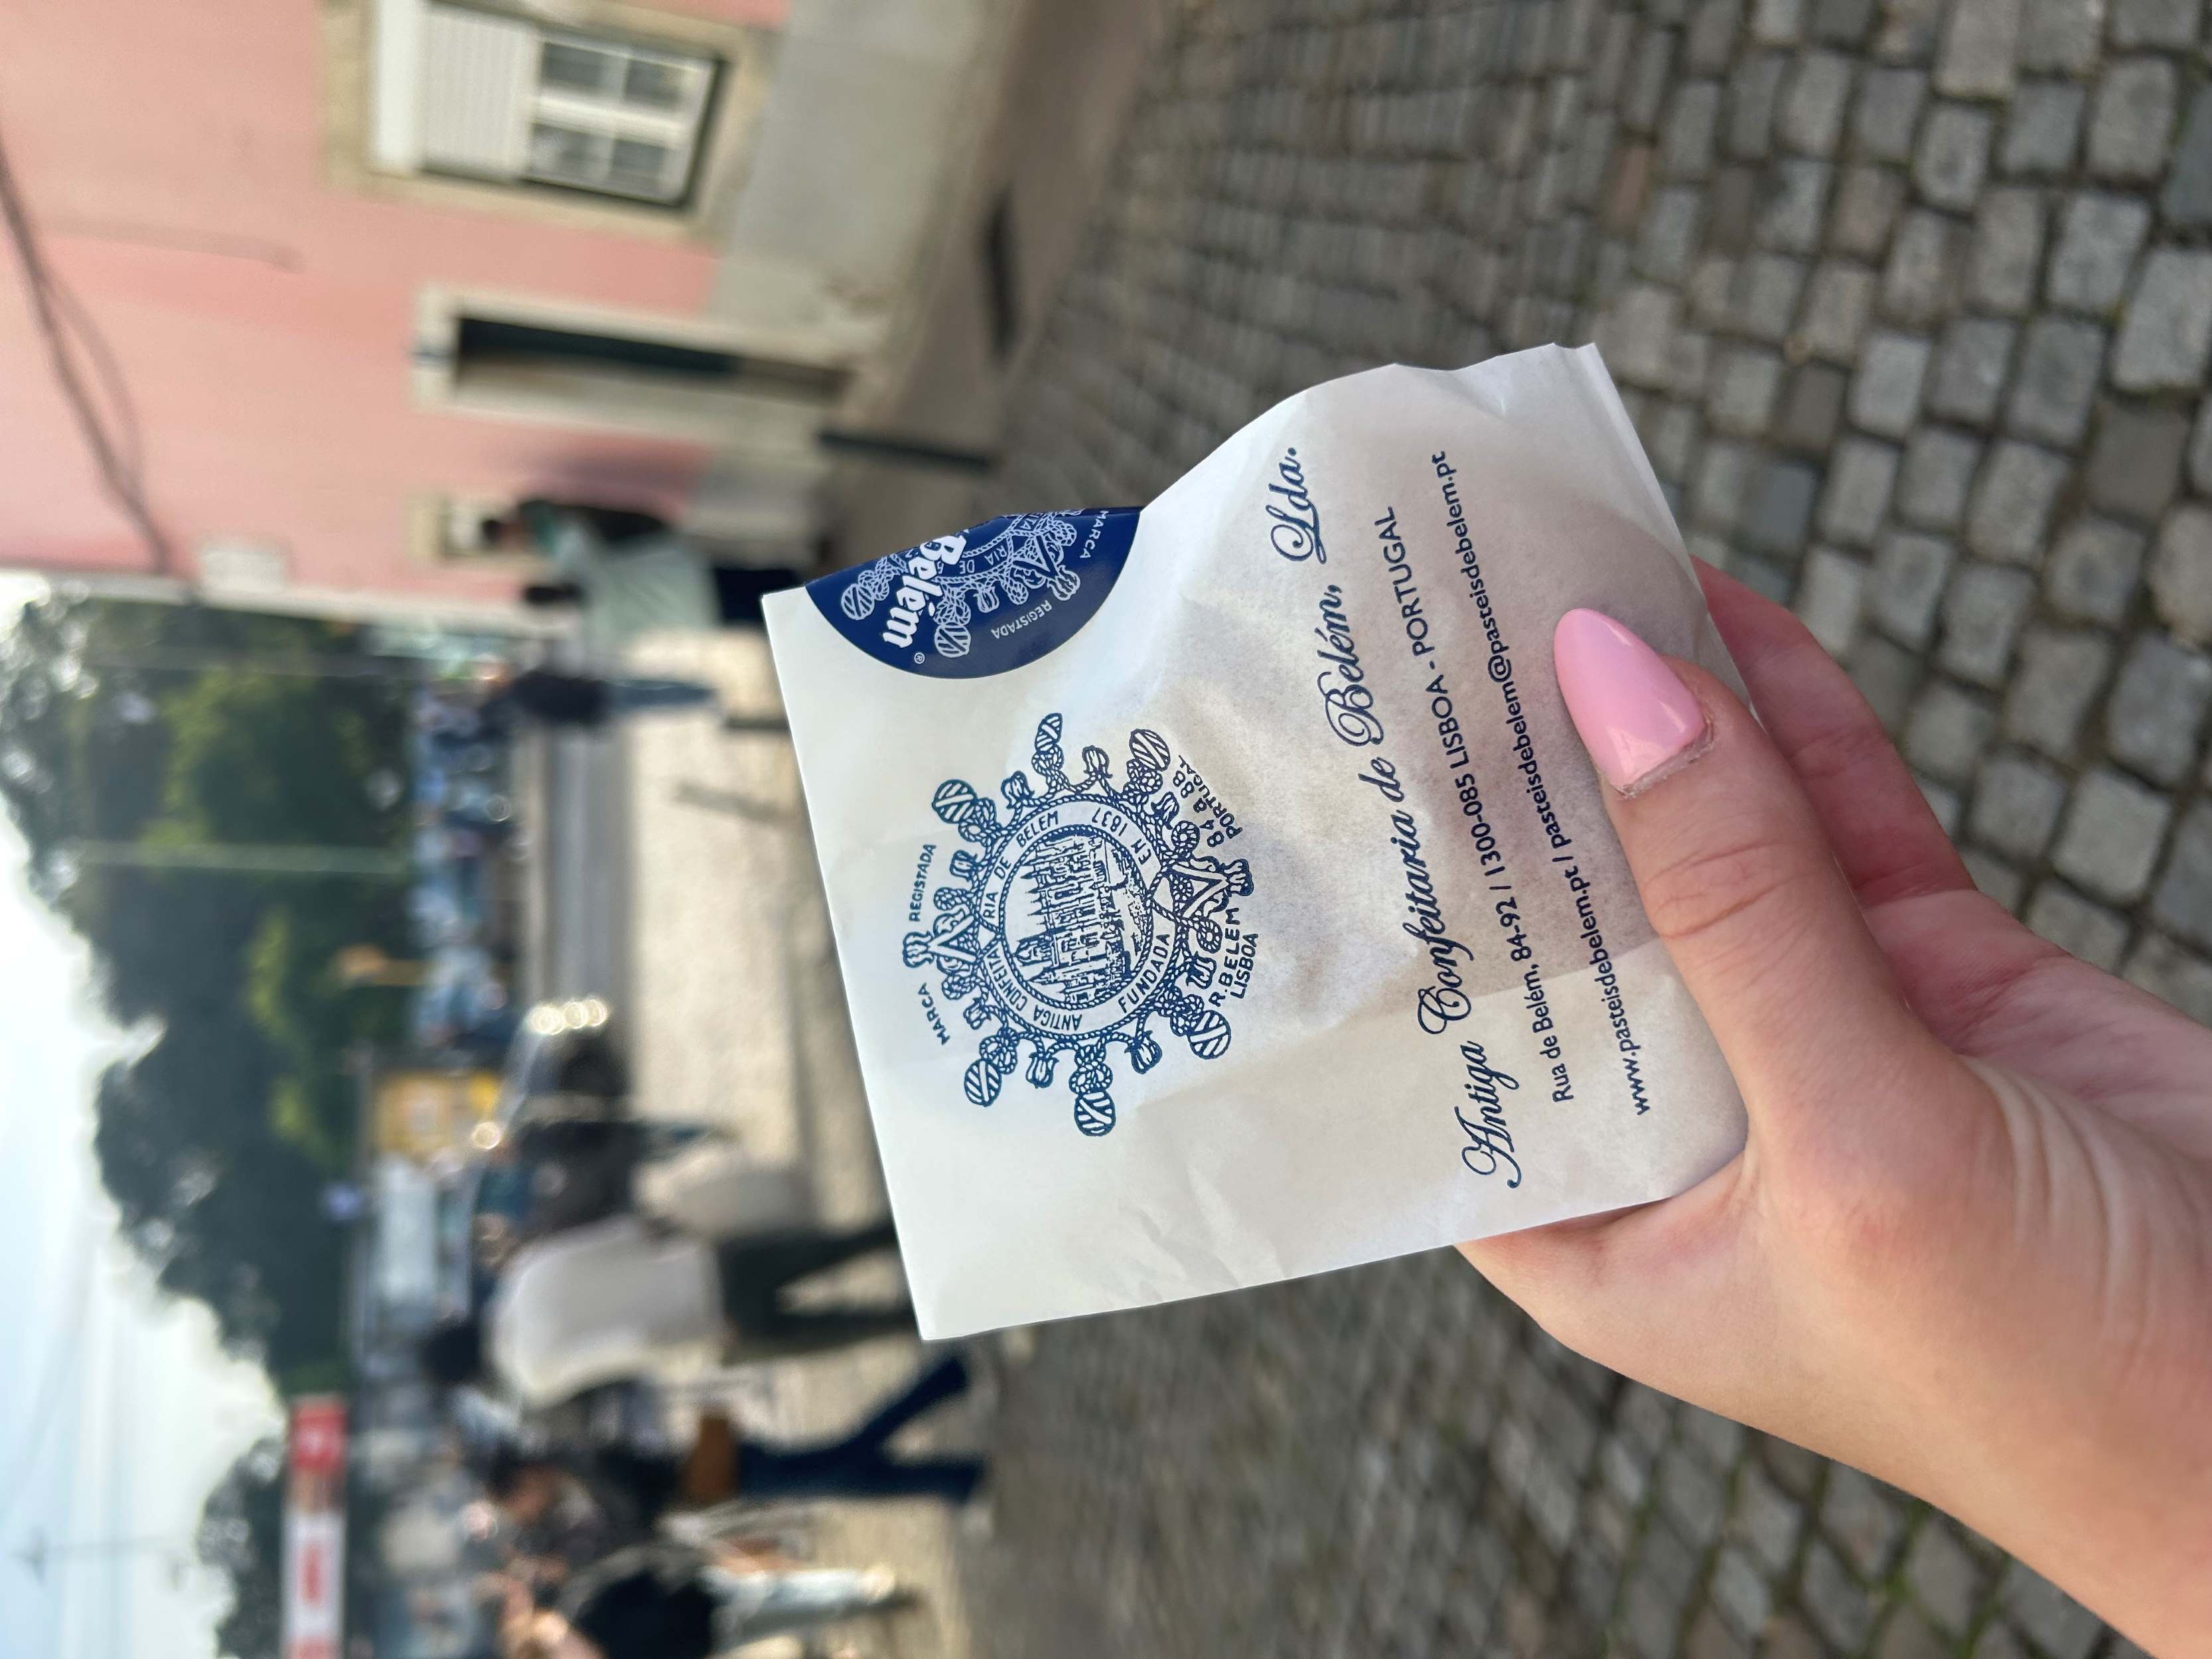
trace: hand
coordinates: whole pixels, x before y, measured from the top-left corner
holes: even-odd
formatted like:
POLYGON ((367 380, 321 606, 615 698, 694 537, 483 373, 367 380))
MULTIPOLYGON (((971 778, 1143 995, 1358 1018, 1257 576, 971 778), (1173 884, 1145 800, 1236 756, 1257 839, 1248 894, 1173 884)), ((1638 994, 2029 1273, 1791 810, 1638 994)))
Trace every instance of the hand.
POLYGON ((1975 889, 1907 770, 1856 689, 1792 616, 1720 574, 1704 573, 1708 601, 1765 724, 1695 665, 1661 659, 1609 619, 1571 612, 1554 641, 1563 693, 1598 769, 1647 913, 1731 1065, 1749 1113, 1745 1151, 1697 1188, 1661 1203, 1464 1245, 1468 1259, 1565 1345, 1657 1388, 1826 1453, 1917 1493, 1990 1536, 2166 1659, 2212 1654, 2212 1031, 2041 940, 1975 889))

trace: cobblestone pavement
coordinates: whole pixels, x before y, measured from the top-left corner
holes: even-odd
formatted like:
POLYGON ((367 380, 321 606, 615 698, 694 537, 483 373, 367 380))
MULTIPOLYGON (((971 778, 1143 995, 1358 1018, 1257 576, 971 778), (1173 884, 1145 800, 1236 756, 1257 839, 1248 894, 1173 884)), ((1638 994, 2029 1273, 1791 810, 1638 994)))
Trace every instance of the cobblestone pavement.
MULTIPOLYGON (((1343 0, 1218 0, 1189 6, 1152 70, 1091 241, 1028 368, 990 510, 1146 499, 1268 402, 1320 379, 1390 359, 1451 365, 1544 340, 1600 341, 1695 550, 1795 606, 1849 667, 1898 737, 1981 883, 2047 936, 2212 1021, 2212 811, 2204 746, 2212 685, 2212 105, 2201 0, 1532 0, 1471 6, 1343 0)), ((1243 1296, 1045 1329, 1005 1410, 999 1545, 965 1559, 978 1650, 1006 1656, 1578 1654, 2088 1657, 2135 1651, 2042 1580, 1900 1493, 1601 1371, 1559 1349, 1449 1257, 1404 1261, 1243 1296)))

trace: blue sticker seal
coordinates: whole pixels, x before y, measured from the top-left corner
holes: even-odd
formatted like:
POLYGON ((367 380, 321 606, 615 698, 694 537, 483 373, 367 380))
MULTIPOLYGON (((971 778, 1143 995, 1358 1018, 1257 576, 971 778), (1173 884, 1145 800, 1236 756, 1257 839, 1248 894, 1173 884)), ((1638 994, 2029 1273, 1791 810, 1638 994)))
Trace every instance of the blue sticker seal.
POLYGON ((878 660, 914 673, 937 678, 982 678, 1035 662, 1075 635, 1101 606, 1125 565, 1139 517, 1137 508, 1110 508, 1006 516, 813 581, 807 588, 820 612, 841 635, 878 660))
MULTIPOLYGON (((981 1037, 963 1085, 974 1105, 992 1106, 1029 1048, 1025 1079, 1038 1090, 1053 1085, 1063 1054, 1074 1062, 1067 1079, 1077 1127, 1086 1136, 1107 1134, 1116 1122, 1109 1050, 1120 1048, 1136 1073, 1148 1073, 1164 1056, 1155 1024, 1182 1040, 1197 1060, 1218 1060, 1230 1048, 1232 1030, 1223 1007, 1244 996, 1258 944, 1238 905, 1254 892, 1249 862, 1204 853, 1234 836, 1233 822, 1158 732, 1134 730, 1119 784, 1106 751, 1085 746, 1079 775, 1067 773, 1061 716, 1050 714, 1036 728, 1030 770, 1005 779, 996 801, 956 778, 936 788, 931 807, 961 838, 930 898, 927 930, 906 933, 901 954, 907 968, 934 972, 944 999, 981 1037), (1206 830, 1188 811, 1202 791, 1217 810, 1206 830)), ((932 848, 926 849, 909 918, 921 921, 932 848)), ((942 1042, 951 1037, 933 1009, 942 1042)))

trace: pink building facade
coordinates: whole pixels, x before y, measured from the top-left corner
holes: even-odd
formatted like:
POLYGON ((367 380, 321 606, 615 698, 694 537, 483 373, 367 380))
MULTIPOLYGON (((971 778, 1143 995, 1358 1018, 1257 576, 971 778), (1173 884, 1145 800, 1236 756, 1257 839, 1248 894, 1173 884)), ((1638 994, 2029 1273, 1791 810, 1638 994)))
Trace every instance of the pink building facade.
MULTIPOLYGON (((112 351, 142 435, 143 493, 176 556, 171 575, 478 602, 511 595, 517 574, 465 545, 471 505, 545 492, 686 514, 708 471, 750 448, 731 509, 791 535, 805 527, 785 507, 809 488, 809 424, 845 395, 881 329, 822 298, 841 285, 769 222, 763 252, 748 252, 769 104, 790 0, 688 0, 477 8, 432 0, 209 0, 187 7, 122 0, 0 0, 0 133, 48 262, 112 351), (732 289, 763 297, 751 315, 732 289)), ((0 564, 50 572, 154 573, 154 550, 105 492, 17 282, 0 307, 0 564)))

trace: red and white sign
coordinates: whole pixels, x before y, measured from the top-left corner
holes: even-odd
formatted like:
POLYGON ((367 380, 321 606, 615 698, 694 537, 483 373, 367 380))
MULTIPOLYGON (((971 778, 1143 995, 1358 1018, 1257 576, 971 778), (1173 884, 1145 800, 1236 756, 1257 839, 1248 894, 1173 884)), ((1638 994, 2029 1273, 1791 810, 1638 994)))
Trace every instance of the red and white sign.
POLYGON ((337 1659, 342 1643, 346 1454, 346 1403, 337 1397, 319 1396, 295 1401, 291 1413, 285 1534, 283 1622, 283 1659, 337 1659))

